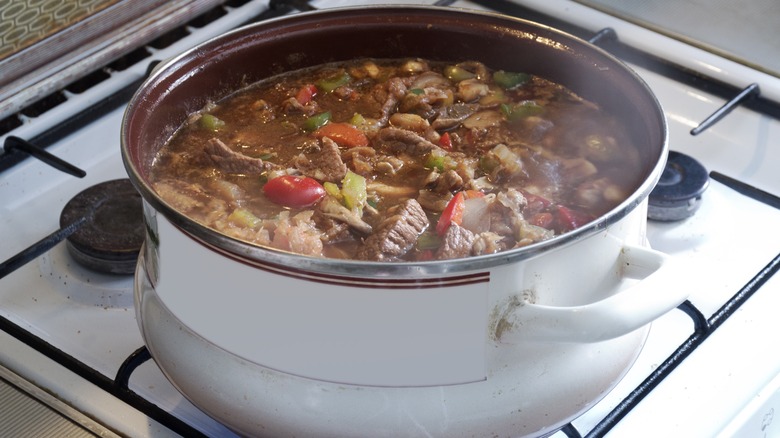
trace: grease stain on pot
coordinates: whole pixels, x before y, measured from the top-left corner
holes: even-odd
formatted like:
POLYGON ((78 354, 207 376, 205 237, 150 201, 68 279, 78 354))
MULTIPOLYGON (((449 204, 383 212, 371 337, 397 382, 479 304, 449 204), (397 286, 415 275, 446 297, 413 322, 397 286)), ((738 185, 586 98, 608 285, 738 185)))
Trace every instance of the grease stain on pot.
POLYGON ((496 306, 491 313, 490 320, 490 326, 495 328, 491 332, 491 340, 500 342, 503 335, 508 332, 518 330, 520 325, 516 321, 516 309, 528 303, 533 303, 535 300, 535 296, 532 290, 524 290, 522 296, 517 294, 509 296, 504 303, 496 306))

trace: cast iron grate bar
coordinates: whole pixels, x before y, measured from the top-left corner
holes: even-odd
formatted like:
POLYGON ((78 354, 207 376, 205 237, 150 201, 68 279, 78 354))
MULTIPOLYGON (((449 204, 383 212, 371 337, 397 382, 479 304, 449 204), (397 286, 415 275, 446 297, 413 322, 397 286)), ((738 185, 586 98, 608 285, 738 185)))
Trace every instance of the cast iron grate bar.
POLYGON ((80 218, 72 223, 45 237, 34 244, 5 261, 0 264, 0 280, 22 266, 48 251, 60 242, 78 230, 89 218, 85 216, 80 218))
POLYGON ((124 389, 128 389, 129 382, 131 375, 135 370, 139 366, 152 358, 151 354, 146 346, 143 346, 134 351, 123 363, 120 367, 115 378, 115 384, 124 389))
POLYGON ((718 172, 712 171, 710 174, 710 178, 721 183, 742 194, 764 203, 775 208, 780 209, 780 197, 779 197, 750 185, 718 172))
MULTIPOLYGON (((43 152, 45 148, 49 147, 73 133, 95 121, 127 102, 144 79, 139 79, 81 111, 69 117, 62 122, 28 140, 27 143, 34 145, 43 152)), ((29 156, 22 153, 6 153, 0 155, 0 172, 11 168, 29 156)), ((7 152, 8 139, 6 139, 5 147, 7 152)))
POLYGON ((744 89, 737 95, 731 99, 702 122, 695 128, 691 129, 690 134, 696 136, 719 121, 738 106, 745 103, 747 101, 760 95, 760 89, 757 83, 753 83, 744 89))
POLYGON ((77 177, 82 178, 87 175, 85 171, 70 163, 48 152, 34 144, 16 136, 8 136, 4 142, 4 150, 6 154, 21 153, 34 157, 58 170, 77 177))
MULTIPOLYGON (((780 254, 778 254, 729 300, 707 320, 705 327, 697 327, 693 334, 631 393, 622 402, 588 433, 587 437, 603 437, 621 420, 653 389, 699 346, 757 291, 763 286, 765 282, 780 270, 780 254)), ((693 306, 687 301, 680 308, 690 316, 693 306)), ((566 433, 570 437, 579 437, 579 434, 574 435, 566 433)), ((566 428, 567 432, 573 428, 566 428)), ((696 309, 694 313, 699 313, 696 309)))
MULTIPOLYGON (((687 300, 677 307, 691 318, 694 324, 693 334, 684 342, 658 367, 589 432, 586 437, 603 437, 637 405, 686 358, 731 316, 773 276, 780 270, 780 254, 778 254, 736 293, 708 318, 704 317, 700 310, 687 300)), ((780 198, 740 181, 714 171, 709 174, 714 179, 742 194, 776 208, 780 209, 780 198)), ((570 438, 581 438, 582 436, 570 422, 560 430, 570 438)))
POLYGON ((270 0, 269 5, 269 9, 275 11, 283 13, 288 13, 296 10, 302 12, 311 11, 318 9, 310 4, 308 0, 270 0))
MULTIPOLYGON (((741 91, 739 88, 693 71, 670 61, 624 44, 616 38, 601 47, 624 61, 637 65, 691 87, 699 89, 729 101, 741 91)), ((560 18, 551 16, 507 0, 469 0, 474 3, 504 14, 542 23, 587 40, 593 36, 591 31, 572 24, 560 18)), ((752 98, 741 101, 742 106, 780 120, 780 103, 756 95, 752 98)))
POLYGON ((187 437, 207 437, 203 433, 127 388, 126 382, 117 382, 105 376, 94 369, 26 330, 0 315, 0 329, 74 373, 126 403, 174 432, 187 437))
MULTIPOLYGON (((150 59, 145 75, 97 101, 93 104, 82 110, 75 113, 51 128, 26 140, 26 143, 34 145, 35 149, 49 155, 44 149, 55 144, 71 134, 97 120, 106 114, 126 104, 150 73, 153 67, 161 61, 150 59)), ((21 153, 17 150, 8 151, 9 147, 5 146, 6 152, 0 155, 0 172, 11 168, 30 156, 25 153, 21 153)), ((255 17, 248 19, 246 23, 274 18, 290 11, 276 11, 268 9, 262 12, 255 17)), ((272 0, 271 3, 287 3, 284 1, 272 0)), ((102 69, 98 69, 95 73, 102 71, 102 69)), ((305 4, 305 0, 299 2, 305 4)), ((115 62, 120 62, 123 58, 115 62)))
POLYGON ((602 42, 609 42, 617 40, 617 32, 612 28, 604 28, 591 37, 588 41, 592 44, 598 45, 602 42))

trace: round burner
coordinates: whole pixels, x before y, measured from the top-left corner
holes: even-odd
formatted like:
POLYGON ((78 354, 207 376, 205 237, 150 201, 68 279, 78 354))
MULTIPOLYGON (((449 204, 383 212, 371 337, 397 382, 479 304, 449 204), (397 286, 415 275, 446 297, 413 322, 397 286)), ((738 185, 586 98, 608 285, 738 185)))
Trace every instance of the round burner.
POLYGON ((101 183, 86 189, 78 194, 67 203, 60 216, 60 226, 63 227, 83 217, 88 219, 79 229, 67 238, 67 247, 73 258, 85 267, 101 272, 117 274, 132 274, 144 239, 142 199, 131 183, 129 179, 119 179, 101 183))
POLYGON ((697 211, 701 203, 702 195, 709 183, 709 176, 704 166, 690 156, 674 151, 670 151, 665 169, 658 183, 649 196, 648 203, 648 219, 663 221, 672 221, 681 220, 691 216, 697 211))

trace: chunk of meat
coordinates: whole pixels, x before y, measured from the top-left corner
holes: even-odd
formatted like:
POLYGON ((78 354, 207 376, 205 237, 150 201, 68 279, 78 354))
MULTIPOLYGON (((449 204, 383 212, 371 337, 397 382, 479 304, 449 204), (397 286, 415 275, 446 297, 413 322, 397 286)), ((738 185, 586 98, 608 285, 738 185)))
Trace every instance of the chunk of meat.
POLYGON ((488 85, 477 79, 467 79, 458 83, 458 90, 457 94, 460 99, 465 102, 471 102, 488 94, 489 90, 488 85))
POLYGON ((440 213, 445 209, 449 201, 453 197, 448 192, 447 196, 442 196, 442 194, 429 190, 424 189, 419 191, 418 198, 419 203, 427 210, 440 213))
POLYGON ((438 110, 436 119, 432 122, 431 126, 437 130, 446 130, 454 128, 473 114, 480 109, 479 104, 470 104, 458 103, 453 105, 443 107, 438 110))
POLYGON ((301 113, 310 116, 314 115, 320 111, 319 107, 316 101, 312 100, 304 104, 300 103, 295 97, 292 97, 281 103, 282 111, 287 114, 297 113, 301 113))
POLYGON ((214 196, 209 189, 198 184, 185 182, 181 180, 168 179, 156 182, 153 187, 160 197, 168 203, 174 208, 186 214, 196 214, 201 217, 203 222, 208 225, 213 225, 215 221, 229 213, 229 206, 226 201, 214 196))
POLYGON ((253 158, 234 151, 217 138, 213 138, 207 142, 207 144, 204 149, 207 158, 222 172, 234 174, 259 174, 278 167, 275 163, 266 162, 259 158, 253 158))
POLYGON ((435 143, 439 142, 441 137, 439 133, 434 130, 426 119, 417 114, 403 113, 395 113, 388 119, 391 126, 414 132, 431 142, 435 143))
POLYGON ((471 247, 472 255, 480 255, 497 253, 506 249, 504 244, 502 243, 503 239, 500 235, 489 231, 487 232, 483 232, 476 235, 471 247))
POLYGON ((406 94, 408 90, 407 81, 401 78, 396 77, 388 80, 386 88, 381 89, 381 98, 384 98, 384 102, 381 110, 381 115, 378 120, 379 125, 382 126, 386 125, 390 116, 394 113, 399 102, 406 94))
POLYGON ((321 146, 318 152, 308 154, 304 153, 299 154, 293 161, 294 166, 305 175, 321 181, 337 182, 342 180, 346 174, 347 170, 346 164, 342 161, 340 149, 334 141, 327 137, 323 137, 321 141, 321 146))
POLYGON ((376 155, 376 151, 373 147, 368 146, 364 147, 356 147, 347 149, 343 154, 342 157, 346 162, 350 164, 349 167, 356 173, 362 175, 371 175, 374 170, 374 158, 376 155))
POLYGON ((321 236, 320 237, 324 244, 331 244, 337 242, 348 240, 351 238, 350 228, 348 224, 345 223, 324 215, 321 210, 315 210, 315 214, 313 218, 318 228, 321 232, 321 236))
POLYGON ((414 199, 408 199, 387 211, 389 216, 378 225, 376 232, 367 237, 358 251, 357 258, 361 260, 382 261, 391 261, 396 260, 413 248, 418 238, 430 225, 427 216, 418 202, 414 199))
POLYGON ((440 174, 435 183, 434 192, 441 193, 448 193, 456 191, 462 188, 464 184, 463 178, 454 170, 447 170, 440 174))
POLYGON ((427 87, 415 90, 421 90, 417 93, 407 93, 399 104, 399 110, 406 113, 414 113, 422 116, 428 118, 434 117, 437 112, 435 107, 453 101, 453 92, 448 89, 443 89, 435 87, 427 87))
POLYGON ((458 225, 453 223, 447 230, 443 237, 441 246, 437 250, 434 256, 435 259, 440 260, 466 257, 471 254, 472 245, 475 239, 474 233, 458 225))
POLYGON ((433 150, 440 150, 444 152, 439 146, 426 139, 422 136, 414 132, 404 129, 393 127, 386 127, 379 130, 377 138, 384 146, 397 153, 404 152, 413 155, 421 156, 433 150))
POLYGON ((511 188, 497 194, 494 202, 489 205, 490 223, 490 231, 494 232, 500 235, 517 239, 519 225, 523 220, 523 210, 527 203, 526 198, 517 190, 511 188))

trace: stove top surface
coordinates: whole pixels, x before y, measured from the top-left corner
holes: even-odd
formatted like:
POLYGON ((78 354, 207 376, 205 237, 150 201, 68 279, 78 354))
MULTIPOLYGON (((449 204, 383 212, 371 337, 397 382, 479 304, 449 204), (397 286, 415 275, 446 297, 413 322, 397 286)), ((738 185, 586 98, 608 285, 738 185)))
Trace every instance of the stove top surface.
MULTIPOLYGON (((773 336, 780 331, 780 323, 770 310, 780 308, 780 280, 767 266, 776 262, 780 248, 780 210, 743 195, 714 179, 703 195, 700 209, 693 217, 678 222, 648 222, 649 244, 690 268, 688 275, 669 287, 690 287, 690 300, 707 324, 719 327, 714 333, 696 328, 687 313, 675 310, 654 322, 642 354, 621 384, 593 409, 572 423, 583 434, 595 427, 660 368, 673 367, 674 371, 659 379, 647 396, 611 429, 610 436, 642 435, 650 431, 658 434, 715 436, 721 433, 770 431, 762 421, 769 408, 759 401, 772 400, 780 372, 780 361, 771 348, 773 336), (751 296, 744 304, 723 314, 724 302, 748 289, 751 296), (767 273, 756 290, 750 289, 761 271, 767 273), (668 362, 670 355, 678 354, 682 347, 685 360, 668 362)), ((93 369, 96 375, 75 377, 0 330, 0 363, 56 394, 81 411, 93 413, 114 430, 130 436, 175 436, 173 432, 99 386, 111 384, 124 362, 143 346, 133 308, 132 277, 99 274, 75 264, 62 243, 0 280, 0 315, 93 369)), ((84 178, 75 178, 29 158, 3 172, 0 181, 0 228, 15 231, 3 234, 0 260, 6 260, 59 228, 60 209, 76 194, 93 185, 126 176, 119 154, 118 132, 123 110, 120 105, 46 149, 88 171, 84 178)), ((780 180, 775 176, 780 150, 774 146, 780 138, 780 121, 742 107, 700 135, 692 136, 689 131, 723 104, 722 99, 642 67, 631 65, 655 92, 668 117, 671 149, 695 157, 711 172, 727 175, 773 195, 780 195, 780 180)), ((146 361, 132 373, 128 389, 210 436, 230 436, 231 432, 204 415, 181 396, 151 361, 146 361)), ((130 83, 140 77, 147 66, 141 64, 122 73, 130 83)), ((542 1, 549 8, 578 6, 569 2, 542 1)), ((35 129, 27 123, 11 134, 25 136, 35 129)), ((594 14, 606 24, 612 24, 612 18, 594 14)), ((456 2, 455 6, 473 6, 468 2, 456 2)), ((557 435, 577 436, 568 431, 557 435)))
POLYGON ((630 1, 611 0, 577 0, 581 3, 687 43, 780 78, 780 46, 776 39, 769 38, 780 26, 780 4, 772 0, 680 0, 673 2, 658 0, 630 1))

